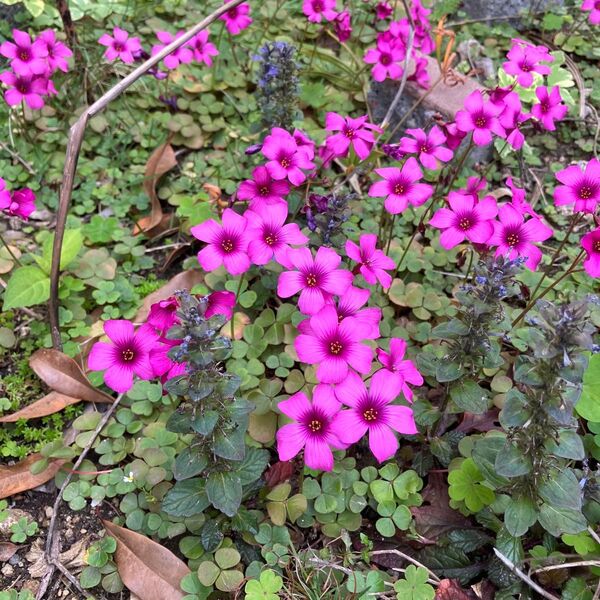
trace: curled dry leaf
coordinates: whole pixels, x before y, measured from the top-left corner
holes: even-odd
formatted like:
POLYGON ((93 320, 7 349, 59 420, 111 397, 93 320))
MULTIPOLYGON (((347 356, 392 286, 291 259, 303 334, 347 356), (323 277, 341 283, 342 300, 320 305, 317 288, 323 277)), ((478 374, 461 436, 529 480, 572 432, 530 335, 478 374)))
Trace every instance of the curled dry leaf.
POLYGON ((472 591, 463 589, 458 581, 453 579, 443 579, 440 583, 436 591, 435 600, 477 600, 476 594, 472 591))
MULTIPOLYGON (((71 571, 78 573, 86 564, 86 556, 87 550, 90 544, 89 536, 84 536, 73 544, 70 548, 60 553, 59 558, 60 562, 71 571)), ((34 578, 42 578, 48 571, 48 565, 45 556, 44 541, 38 537, 33 543, 29 551, 26 556, 27 560, 31 563, 28 569, 30 575, 34 578)))
POLYGON ((279 461, 268 468, 263 477, 268 488, 272 488, 281 483, 291 479, 295 471, 294 463, 290 461, 279 461))
POLYGON ((163 546, 142 535, 116 525, 109 521, 103 521, 103 525, 107 531, 117 542, 117 548, 114 556, 120 576, 127 588, 142 600, 181 600, 185 595, 180 589, 180 580, 190 572, 186 564, 163 546))
POLYGON ((10 542, 0 542, 0 562, 4 562, 9 560, 17 551, 20 547, 10 542))
POLYGON ((79 403, 82 399, 73 397, 54 391, 52 391, 44 397, 13 413, 0 417, 0 423, 4 423, 15 422, 20 419, 29 419, 38 418, 58 412, 67 406, 79 403))
POLYGON ((58 350, 52 349, 39 349, 30 358, 29 363, 34 372, 53 390, 65 395, 91 402, 104 403, 114 403, 114 398, 94 387, 89 381, 76 361, 58 350))
POLYGON ((34 475, 30 471, 31 465, 43 458, 41 454, 35 453, 22 460, 14 465, 8 466, 4 466, 0 465, 0 499, 6 498, 17 493, 32 489, 45 483, 53 478, 65 461, 60 459, 50 461, 46 469, 40 473, 34 475))
MULTIPOLYGON (((246 326, 250 323, 250 317, 246 314, 242 312, 237 312, 233 314, 234 326, 234 340, 241 340, 243 336, 243 331, 246 326)), ((220 332, 222 336, 226 337, 231 338, 231 323, 226 323, 222 328, 220 332)))

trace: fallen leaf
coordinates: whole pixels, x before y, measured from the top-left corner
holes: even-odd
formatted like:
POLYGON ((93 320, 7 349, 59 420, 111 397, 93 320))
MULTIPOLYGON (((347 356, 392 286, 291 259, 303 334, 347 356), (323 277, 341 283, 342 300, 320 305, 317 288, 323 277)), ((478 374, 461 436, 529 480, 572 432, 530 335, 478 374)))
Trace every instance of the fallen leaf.
POLYGON ((41 454, 35 453, 22 460, 14 465, 8 466, 0 465, 0 499, 6 498, 17 493, 32 489, 49 481, 66 461, 61 459, 51 460, 45 470, 40 473, 35 475, 30 472, 31 465, 43 458, 41 454))
POLYGON ((189 290, 203 281, 205 275, 199 270, 191 269, 183 272, 176 275, 163 286, 154 292, 148 295, 144 300, 134 319, 136 323, 144 322, 148 315, 152 304, 168 298, 173 295, 175 291, 185 289, 189 290))
POLYGON ((53 391, 44 397, 13 413, 0 417, 0 423, 15 422, 20 419, 29 419, 38 418, 58 412, 67 406, 79 403, 81 399, 68 396, 59 392, 53 391))
MULTIPOLYGON (((233 317, 234 323, 234 340, 241 340, 243 335, 243 331, 246 326, 250 323, 250 317, 244 313, 240 312, 236 312, 233 317)), ((220 334, 225 337, 231 338, 231 323, 227 322, 221 329, 220 334)))
POLYGON ((0 542, 0 562, 4 562, 9 560, 17 551, 20 547, 10 542, 0 542))
POLYGON ((265 472, 264 477, 267 487, 272 488, 279 484, 288 480, 291 478, 294 472, 294 464, 290 461, 279 461, 273 465, 265 472))
POLYGON ((464 413, 461 423, 457 426, 456 430, 465 433, 469 433, 473 431, 484 432, 500 428, 499 421, 499 411, 497 408, 493 408, 482 414, 464 413))
MULTIPOLYGON (((65 551, 60 553, 59 558, 61 563, 71 571, 78 572, 86 565, 86 558, 87 550, 90 544, 89 536, 84 536, 65 551)), ((48 571, 48 566, 45 555, 44 541, 37 537, 26 556, 26 558, 31 564, 28 569, 29 574, 34 578, 42 578, 48 571)))
POLYGON ((105 403, 114 403, 114 398, 94 387, 89 381, 76 361, 58 350, 52 349, 39 349, 30 358, 29 363, 34 372, 53 390, 74 398, 79 398, 90 402, 105 403))
POLYGON ((181 600, 185 595, 180 589, 180 580, 191 572, 186 565, 165 547, 142 535, 116 525, 109 521, 102 521, 103 525, 107 531, 117 542, 117 548, 114 557, 120 576, 127 588, 142 600, 181 600))
POLYGON ((436 591, 435 600, 477 600, 477 596, 470 590, 464 590, 458 581, 453 579, 443 579, 438 586, 436 591))
POLYGON ((15 262, 12 255, 16 256, 17 259, 21 257, 21 252, 16 246, 8 245, 13 255, 10 254, 6 247, 0 247, 0 274, 4 274, 10 272, 14 266, 15 262))
POLYGON ((147 232, 160 224, 163 217, 163 213, 160 201, 156 192, 156 184, 160 177, 177 165, 177 160, 173 149, 169 140, 161 145, 152 153, 147 162, 144 175, 145 177, 143 187, 151 202, 151 213, 148 217, 144 217, 139 220, 134 229, 133 233, 137 234, 143 231, 147 232))

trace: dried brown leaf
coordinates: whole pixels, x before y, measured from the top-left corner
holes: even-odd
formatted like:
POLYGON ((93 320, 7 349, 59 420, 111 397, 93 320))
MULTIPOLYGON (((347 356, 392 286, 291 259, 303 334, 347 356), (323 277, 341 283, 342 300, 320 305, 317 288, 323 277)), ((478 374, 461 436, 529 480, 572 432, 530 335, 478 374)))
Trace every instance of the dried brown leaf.
POLYGON ((35 475, 30 472, 31 465, 43 458, 41 454, 35 453, 22 460, 14 465, 8 466, 4 466, 0 465, 0 499, 6 498, 17 493, 32 489, 47 482, 52 479, 65 461, 63 460, 54 460, 50 461, 48 467, 40 473, 35 475))
MULTIPOLYGON (((78 572, 86 565, 86 555, 90 542, 89 536, 84 536, 65 551, 60 553, 59 558, 60 562, 71 571, 78 572)), ((44 542, 39 538, 34 541, 26 557, 31 564, 28 569, 30 575, 34 578, 42 578, 48 571, 48 566, 45 555, 44 542)))
POLYGON ((4 562, 9 560, 17 551, 20 547, 10 542, 0 542, 0 562, 4 562))
POLYGON ((477 596, 470 590, 465 590, 462 588, 457 580, 449 579, 443 579, 440 583, 436 591, 435 600, 477 600, 477 596))
POLYGON ((114 556, 120 576, 127 588, 142 600, 181 600, 185 595, 180 589, 180 580, 191 572, 183 562, 167 549, 161 545, 142 535, 116 525, 108 521, 103 521, 103 525, 109 534, 117 540, 117 548, 114 556))
POLYGON ((15 422, 20 419, 29 419, 38 418, 58 412, 67 406, 79 403, 81 399, 72 397, 55 391, 52 391, 44 397, 13 413, 0 417, 0 423, 15 422))
POLYGON ((58 350, 52 349, 39 349, 30 358, 29 363, 34 372, 53 390, 74 398, 79 398, 90 402, 105 403, 114 403, 114 398, 94 387, 89 381, 76 361, 58 350))
POLYGON ((274 464, 265 472, 264 477, 267 487, 272 488, 281 483, 291 479, 294 472, 294 464, 290 461, 279 461, 274 464))

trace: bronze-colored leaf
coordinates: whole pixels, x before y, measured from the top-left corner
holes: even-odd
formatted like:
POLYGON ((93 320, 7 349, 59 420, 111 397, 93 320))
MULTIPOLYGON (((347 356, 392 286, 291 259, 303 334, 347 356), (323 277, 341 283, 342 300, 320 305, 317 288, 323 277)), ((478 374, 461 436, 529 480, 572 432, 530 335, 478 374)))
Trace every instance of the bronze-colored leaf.
POLYGON ((180 588, 180 580, 190 572, 186 564, 163 546, 142 535, 116 525, 109 521, 102 521, 103 525, 107 531, 117 542, 117 548, 114 557, 120 576, 127 588, 142 600, 181 600, 185 595, 180 588))
POLYGON ((34 372, 53 390, 74 398, 79 398, 90 402, 105 403, 114 403, 114 398, 94 387, 89 381, 76 361, 60 351, 53 349, 39 349, 30 358, 29 363, 34 372))
POLYGON ((45 470, 35 475, 30 472, 31 465, 43 458, 41 454, 36 453, 11 466, 6 466, 0 465, 0 499, 6 498, 12 495, 38 487, 53 478, 65 461, 61 459, 51 460, 45 470))
POLYGON ((269 467, 263 476, 263 477, 268 488, 272 488, 279 484, 292 478, 295 470, 294 465, 291 461, 278 461, 278 462, 269 467))
POLYGON ((135 322, 137 323, 146 321, 151 305, 162 300, 169 298, 176 290, 189 289, 202 282, 204 277, 203 272, 199 270, 188 270, 180 273, 175 276, 162 287, 149 295, 145 298, 141 307, 138 311, 135 317, 135 322))
POLYGON ((53 391, 44 397, 13 413, 0 417, 0 423, 4 423, 15 422, 20 419, 29 419, 38 418, 58 412, 67 406, 79 403, 81 399, 68 396, 59 392, 53 391))
POLYGON ((17 551, 20 547, 10 542, 0 542, 0 562, 4 562, 9 560, 17 551))
POLYGON ((477 597, 473 591, 463 589, 458 581, 454 579, 443 579, 440 583, 436 591, 435 600, 477 600, 477 597))

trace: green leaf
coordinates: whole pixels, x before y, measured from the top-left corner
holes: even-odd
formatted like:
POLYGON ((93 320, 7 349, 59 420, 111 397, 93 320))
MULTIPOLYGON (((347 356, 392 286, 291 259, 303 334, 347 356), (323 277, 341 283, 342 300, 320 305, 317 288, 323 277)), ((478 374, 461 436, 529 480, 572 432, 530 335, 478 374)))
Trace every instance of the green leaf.
POLYGON ((213 449, 214 453, 218 456, 227 460, 240 461, 244 458, 245 452, 245 429, 241 427, 237 427, 234 431, 220 431, 215 435, 213 449))
POLYGON ((449 362, 443 362, 436 365, 436 369, 435 376, 437 381, 441 383, 447 382, 454 381, 458 379, 463 375, 463 371, 461 367, 457 363, 449 362))
POLYGON ((564 458, 576 460, 581 460, 585 457, 585 452, 582 439, 575 430, 569 429, 563 429, 559 431, 559 437, 558 444, 553 440, 549 440, 546 445, 549 452, 557 456, 564 458))
POLYGON ((532 467, 531 459, 527 456, 523 454, 519 448, 508 440, 501 452, 497 455, 495 463, 496 472, 500 475, 511 478, 525 475, 531 471, 532 467))
POLYGON ((191 423, 192 429, 201 435, 204 436, 210 435, 214 429, 219 419, 219 415, 217 411, 209 410, 201 414, 197 414, 191 423))
POLYGON ((266 449, 251 448, 253 447, 247 449, 246 454, 239 466, 236 472, 240 479, 240 481, 243 486, 248 485, 258 480, 266 468, 269 462, 269 453, 266 449))
POLYGON ((528 530, 537 520, 537 511, 535 503, 529 498, 522 496, 512 498, 505 509, 504 518, 504 523, 507 530, 512 536, 519 537, 524 535, 528 530))
POLYGON ((200 535, 202 545, 207 552, 213 552, 222 542, 224 535, 220 529, 219 524, 216 520, 212 519, 206 522, 202 528, 200 535))
POLYGON ((592 600, 593 596, 593 592, 589 588, 584 578, 575 577, 570 579, 566 582, 562 592, 561 600, 592 600))
POLYGON ((474 381, 469 380, 458 382, 450 387, 450 397, 457 407, 464 411, 479 414, 484 413, 488 407, 488 392, 481 387, 474 381))
POLYGON ((191 446, 184 449, 176 458, 173 469, 173 473, 176 480, 184 480, 195 476, 201 473, 206 468, 208 461, 203 449, 201 446, 191 446))
POLYGON ((577 511, 581 510, 581 492, 577 478, 571 469, 565 468, 562 470, 554 470, 547 479, 540 484, 538 491, 541 498, 547 503, 557 508, 571 509, 577 511))
MULTIPOLYGON (((62 271, 71 264, 76 257, 83 245, 83 235, 81 229, 73 229, 64 231, 63 243, 61 251, 60 268, 62 271)), ((43 252, 42 257, 34 257, 39 266, 48 274, 50 273, 52 254, 54 239, 54 233, 45 240, 43 247, 43 252)))
POLYGON ((481 484, 483 478, 479 470, 472 459, 465 459, 459 468, 451 472, 448 477, 449 486, 449 494, 452 499, 457 500, 464 501, 468 509, 473 513, 478 512, 493 502, 495 497, 494 491, 488 487, 481 484))
POLYGON ((390 537, 394 536, 396 529, 393 520, 388 517, 384 517, 386 518, 381 518, 376 521, 375 525, 377 530, 382 536, 386 537, 390 537))
POLYGON ((241 561, 241 555, 235 548, 229 547, 227 548, 221 548, 215 552, 215 561, 218 566, 222 569, 229 569, 234 567, 241 561))
POLYGON ((513 536, 509 533, 505 527, 501 527, 497 534, 496 545, 497 549, 505 556, 515 564, 520 564, 524 558, 524 552, 521 540, 521 538, 513 536))
POLYGON ((27 11, 35 18, 40 16, 43 14, 45 7, 45 2, 42 0, 23 0, 23 4, 27 11))
POLYGON ((410 564, 406 569, 405 574, 405 578, 400 580, 395 583, 394 588, 398 600, 432 600, 435 596, 435 591, 433 587, 427 583, 429 576, 427 569, 420 567, 416 567, 410 564))
POLYGON ((559 508, 553 505, 546 503, 542 503, 538 517, 539 523, 552 535, 557 537, 564 533, 576 534, 587 529, 587 520, 580 510, 564 508, 559 508))
POLYGON ((90 566, 86 566, 83 570, 79 576, 79 580, 82 588, 87 589, 94 588, 100 583, 101 579, 101 574, 100 570, 96 567, 90 566))
POLYGON ((231 518, 235 515, 240 505, 242 497, 242 485, 239 477, 236 473, 228 472, 216 472, 209 475, 206 485, 206 491, 208 498, 213 506, 231 518))
POLYGON ((13 272, 4 293, 3 310, 5 311, 14 308, 21 308, 36 305, 47 301, 50 294, 50 279, 42 270, 35 266, 25 266, 17 269, 13 272))
POLYGON ((588 366, 583 377, 583 387, 581 396, 575 407, 578 414, 588 420, 595 422, 600 422, 600 354, 593 354, 589 360, 588 366))
POLYGON ((200 583, 206 586, 212 586, 215 582, 220 573, 220 569, 216 564, 211 561, 204 561, 199 565, 197 573, 200 583))
POLYGON ((167 513, 173 516, 180 517, 188 517, 196 515, 202 512, 208 507, 210 502, 205 489, 205 480, 202 478, 194 478, 183 481, 179 481, 168 491, 163 500, 162 505, 162 509, 167 513))

